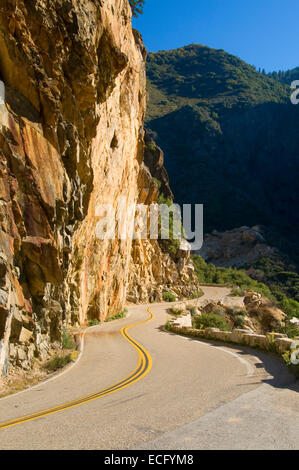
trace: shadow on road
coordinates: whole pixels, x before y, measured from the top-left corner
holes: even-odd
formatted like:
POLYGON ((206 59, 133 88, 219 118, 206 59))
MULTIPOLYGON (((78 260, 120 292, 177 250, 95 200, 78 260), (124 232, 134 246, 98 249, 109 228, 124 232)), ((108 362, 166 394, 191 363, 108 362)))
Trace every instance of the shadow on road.
POLYGON ((166 330, 164 326, 156 328, 165 334, 176 336, 183 336, 190 341, 195 341, 217 347, 226 347, 232 350, 237 354, 241 356, 249 355, 258 358, 260 362, 252 363, 257 369, 264 368, 269 377, 269 378, 260 380, 261 383, 266 383, 276 388, 287 388, 293 391, 299 392, 299 382, 293 374, 289 370, 285 364, 283 359, 270 352, 267 352, 257 349, 225 342, 212 340, 208 340, 204 338, 195 338, 177 334, 166 330))

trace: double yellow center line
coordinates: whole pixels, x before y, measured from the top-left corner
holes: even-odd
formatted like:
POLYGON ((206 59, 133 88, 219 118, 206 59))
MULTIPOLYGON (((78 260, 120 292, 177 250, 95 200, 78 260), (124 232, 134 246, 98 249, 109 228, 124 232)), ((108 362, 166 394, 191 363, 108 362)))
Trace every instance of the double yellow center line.
POLYGON ((33 414, 2 423, 0 423, 0 430, 3 429, 43 417, 81 405, 106 396, 110 394, 114 393, 127 387, 142 379, 146 375, 148 374, 152 367, 152 360, 150 355, 146 349, 142 346, 128 334, 128 330, 133 327, 144 323, 154 318, 154 316, 148 307, 149 318, 122 328, 120 331, 122 335, 138 352, 138 363, 135 369, 125 378, 111 386, 89 395, 77 399, 55 407, 40 411, 33 414))

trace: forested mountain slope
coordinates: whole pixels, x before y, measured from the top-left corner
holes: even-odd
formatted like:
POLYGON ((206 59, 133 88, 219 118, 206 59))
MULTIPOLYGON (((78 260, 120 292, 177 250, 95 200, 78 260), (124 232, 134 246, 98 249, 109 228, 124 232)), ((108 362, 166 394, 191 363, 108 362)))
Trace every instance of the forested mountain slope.
POLYGON ((256 71, 254 67, 223 51, 195 44, 175 50, 149 54, 147 65, 148 89, 150 99, 147 114, 147 125, 164 151, 166 164, 176 201, 180 203, 204 203, 205 233, 215 229, 224 230, 245 225, 252 226, 258 224, 266 225, 273 235, 273 242, 296 258, 296 233, 298 229, 298 213, 299 193, 298 189, 299 163, 298 153, 299 145, 298 123, 299 107, 290 103, 290 87, 256 71))

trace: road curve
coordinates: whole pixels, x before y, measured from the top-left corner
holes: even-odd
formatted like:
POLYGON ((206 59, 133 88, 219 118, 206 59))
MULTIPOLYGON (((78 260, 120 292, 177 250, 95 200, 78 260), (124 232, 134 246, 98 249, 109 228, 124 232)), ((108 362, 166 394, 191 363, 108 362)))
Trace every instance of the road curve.
POLYGON ((136 368, 125 378, 107 388, 103 389, 91 394, 84 396, 72 401, 47 409, 42 410, 35 413, 0 423, 0 430, 14 426, 59 412, 61 412, 73 407, 81 405, 117 392, 122 389, 132 385, 139 380, 140 380, 151 370, 152 364, 151 356, 149 354, 143 347, 128 334, 128 329, 146 322, 152 319, 153 315, 148 307, 149 318, 122 328, 120 331, 122 335, 137 351, 139 359, 136 368))
MULTIPOLYGON (((168 448, 185 448, 191 441, 193 448, 220 448, 217 439, 211 438, 208 445, 198 430, 203 426, 207 434, 212 423, 199 423, 211 414, 226 409, 241 400, 255 393, 260 393, 262 383, 266 382, 269 389, 283 393, 294 394, 295 412, 288 413, 298 421, 297 392, 288 386, 294 381, 277 358, 244 348, 219 346, 177 336, 163 330, 167 315, 166 309, 169 305, 163 303, 146 306, 132 306, 126 319, 103 324, 88 331, 85 338, 85 349, 80 361, 69 371, 53 380, 20 394, 0 400, 0 422, 8 425, 0 431, 0 449, 105 449, 158 448, 164 445, 168 448), (196 430, 185 430, 191 423, 196 423, 196 430), (22 418, 23 422, 12 426, 10 422, 22 418), (154 316, 149 319, 148 307, 154 316), (189 438, 184 441, 185 432, 189 438), (130 334, 126 331, 130 325, 130 334)), ((204 287, 205 296, 202 300, 209 298, 219 299, 227 294, 227 288, 204 287)), ((226 433, 227 418, 216 417, 218 436, 222 429, 226 433)), ((292 449, 297 444, 289 443, 292 449)), ((248 427, 248 437, 250 443, 250 431, 248 427)))

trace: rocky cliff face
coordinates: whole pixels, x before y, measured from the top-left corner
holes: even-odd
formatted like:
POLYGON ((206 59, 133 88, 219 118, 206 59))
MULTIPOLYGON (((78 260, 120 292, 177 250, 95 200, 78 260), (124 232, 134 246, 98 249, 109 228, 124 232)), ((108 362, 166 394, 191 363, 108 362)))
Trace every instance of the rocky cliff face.
POLYGON ((99 240, 96 236, 99 204, 112 204, 115 208, 119 196, 124 196, 128 205, 140 202, 150 203, 158 199, 158 187, 143 159, 144 147, 143 123, 146 103, 145 78, 145 62, 146 52, 139 34, 131 28, 131 11, 127 0, 87 0, 81 2, 67 0, 5 0, 0 5, 0 77, 6 88, 6 104, 0 106, 0 372, 6 374, 9 366, 31 367, 34 356, 45 360, 53 344, 59 347, 61 340, 61 329, 64 324, 81 324, 92 318, 103 319, 123 308, 129 288, 131 300, 149 300, 153 292, 161 292, 163 282, 179 283, 192 272, 186 255, 177 266, 160 248, 158 242, 136 240, 132 249, 132 240, 99 240))
POLYGON ((263 231, 262 227, 258 226, 251 227, 243 226, 238 228, 223 232, 215 230, 210 234, 206 234, 204 237, 203 247, 198 252, 206 262, 212 263, 217 266, 228 267, 230 266, 241 267, 245 265, 252 264, 262 258, 275 257, 279 256, 278 250, 268 245, 264 237, 263 231))

